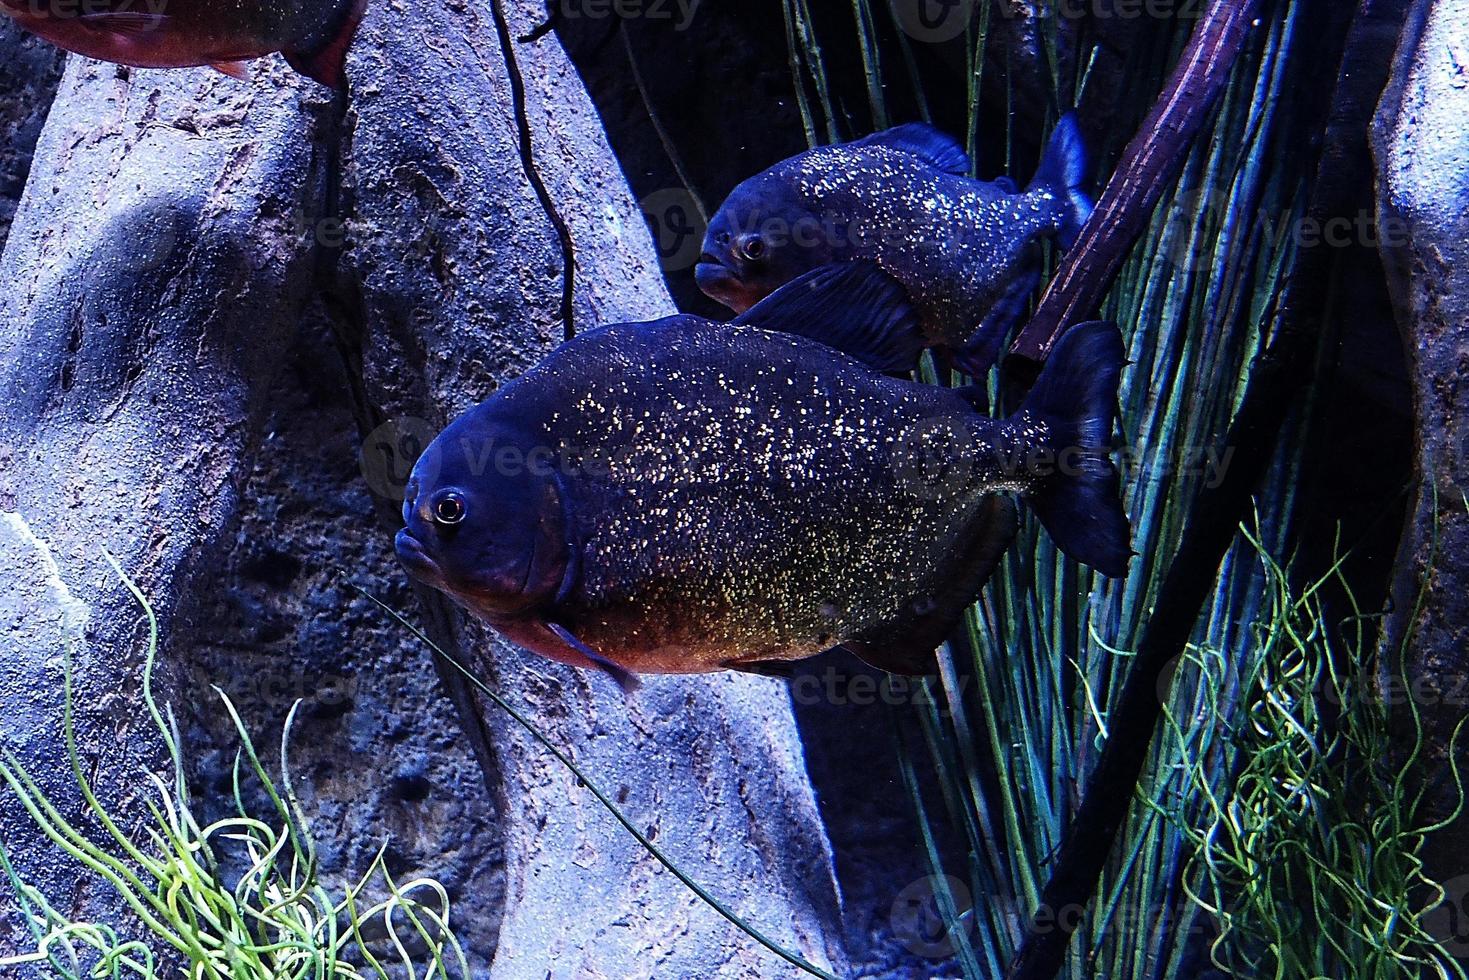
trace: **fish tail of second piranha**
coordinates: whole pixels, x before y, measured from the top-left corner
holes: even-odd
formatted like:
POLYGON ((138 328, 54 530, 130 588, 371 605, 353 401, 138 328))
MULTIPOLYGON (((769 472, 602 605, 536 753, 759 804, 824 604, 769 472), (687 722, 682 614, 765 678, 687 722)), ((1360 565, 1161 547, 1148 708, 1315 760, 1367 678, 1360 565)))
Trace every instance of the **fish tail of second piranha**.
POLYGON ((1063 248, 1071 249, 1096 206, 1085 188, 1089 178, 1089 157, 1077 117, 1074 113, 1068 113, 1059 120, 1051 137, 1037 173, 1027 189, 1028 193, 1045 192, 1057 202, 1056 224, 1058 241, 1063 248))
POLYGON ((1049 469, 1026 493, 1027 502, 1062 552, 1110 577, 1124 577, 1131 557, 1130 525, 1121 503, 1119 474, 1109 457, 1117 412, 1119 379, 1126 355, 1122 336, 1116 324, 1099 321, 1075 325, 1062 336, 1021 409, 1007 421, 1017 441, 1032 442, 1040 432, 1049 469))

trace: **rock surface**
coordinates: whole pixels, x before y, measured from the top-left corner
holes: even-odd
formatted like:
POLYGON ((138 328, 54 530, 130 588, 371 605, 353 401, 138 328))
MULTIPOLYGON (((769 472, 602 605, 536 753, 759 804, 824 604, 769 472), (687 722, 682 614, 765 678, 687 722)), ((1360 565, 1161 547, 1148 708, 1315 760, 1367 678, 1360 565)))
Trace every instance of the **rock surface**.
MULTIPOLYGON (((1379 224, 1384 232, 1385 258, 1414 384, 1419 487, 1400 552, 1388 636, 1389 648, 1408 641, 1407 678, 1423 713, 1429 777, 1437 804, 1446 812, 1454 806, 1448 753, 1455 730, 1469 712, 1469 433, 1469 153, 1463 120, 1469 116, 1469 42, 1462 29, 1469 15, 1467 0, 1441 0, 1417 5, 1404 34, 1394 78, 1380 106, 1373 139, 1378 168, 1379 224)), ((1449 882, 1450 899, 1463 909, 1469 882, 1469 821, 1462 819, 1433 839, 1429 875, 1449 882)), ((1456 762, 1463 770, 1469 758, 1460 735, 1456 762)))
MULTIPOLYGON (((35 153, 35 164, 0 263, 0 512, 7 512, 2 560, 26 582, 49 581, 49 590, 5 588, 16 602, 54 620, 66 594, 91 612, 75 657, 78 743, 104 800, 126 813, 137 804, 137 768, 158 766, 157 739, 139 702, 144 640, 139 610, 103 557, 109 551, 154 600, 166 639, 183 600, 201 585, 237 517, 244 466, 260 436, 269 383, 293 334, 310 285, 309 255, 282 221, 313 187, 312 120, 302 112, 283 68, 277 85, 255 89, 209 73, 138 73, 79 60, 71 61, 35 153)), ((68 815, 77 813, 78 800, 61 739, 62 688, 57 635, 49 642, 29 632, 47 619, 27 619, 28 626, 0 637, 0 660, 13 668, 0 694, 4 738, 68 815)), ((117 922, 116 902, 107 889, 81 884, 70 862, 55 859, 9 793, 0 798, 0 826, 22 877, 78 916, 117 922)), ((6 919, 0 949, 27 941, 13 917, 6 919)), ((166 665, 159 678, 164 695, 177 690, 166 665)))
POLYGON ((24 33, 7 17, 0 20, 0 250, 4 244, 29 171, 33 152, 61 76, 64 53, 24 33))
MULTIPOLYGON (((358 472, 354 451, 388 418, 415 418, 431 430, 534 362, 573 329, 670 310, 644 224, 580 83, 553 36, 525 42, 542 9, 527 2, 466 8, 454 4, 374 5, 350 60, 350 93, 335 101, 272 58, 253 64, 247 84, 206 71, 140 72, 74 59, 56 98, 0 268, 0 512, 0 565, 17 578, 0 653, 16 672, 3 691, 3 734, 64 802, 69 786, 56 735, 60 701, 56 649, 34 631, 89 624, 78 667, 82 756, 113 777, 159 761, 137 702, 138 614, 98 554, 110 548, 158 606, 164 634, 162 694, 198 710, 191 731, 198 789, 217 802, 233 741, 209 688, 217 683, 241 703, 258 741, 269 746, 291 701, 305 699, 296 739, 297 772, 329 876, 359 871, 388 833, 390 870, 444 877, 458 898, 479 976, 780 976, 795 973, 708 908, 640 849, 556 761, 349 588, 358 585, 420 617, 452 652, 528 713, 617 797, 643 829, 730 906, 806 957, 841 970, 845 964, 831 859, 783 686, 750 678, 655 679, 630 699, 589 676, 514 652, 430 595, 410 593, 390 553, 397 501, 380 465, 358 472)), ((121 921, 105 893, 73 893, 74 870, 53 860, 7 799, 0 824, 25 877, 84 917, 121 921)), ((0 936, 0 956, 26 946, 23 932, 0 936)), ((108 797, 128 806, 128 788, 119 781, 108 797)))

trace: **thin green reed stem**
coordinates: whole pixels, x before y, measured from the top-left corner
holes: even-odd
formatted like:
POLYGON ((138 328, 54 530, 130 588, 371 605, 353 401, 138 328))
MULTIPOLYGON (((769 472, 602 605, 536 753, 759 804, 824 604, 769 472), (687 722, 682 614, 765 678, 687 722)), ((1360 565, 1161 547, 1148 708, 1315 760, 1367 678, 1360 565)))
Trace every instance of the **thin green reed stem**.
POLYGON ((817 92, 825 119, 826 141, 830 144, 840 143, 842 139, 829 89, 828 76, 823 55, 811 16, 807 0, 792 0, 795 24, 798 37, 805 52, 805 60, 817 92))
POLYGON ((885 5, 898 42, 913 93, 918 106, 921 119, 926 122, 932 123, 932 115, 927 96, 911 41, 899 18, 895 5, 900 0, 886 0, 885 5))
POLYGON ((868 0, 852 0, 854 19, 863 61, 869 106, 874 128, 880 130, 890 127, 884 90, 883 72, 875 24, 868 0))
POLYGON ((664 126, 645 82, 624 21, 619 21, 618 30, 634 83, 659 142, 681 183, 690 196, 703 223, 707 225, 710 219, 709 213, 701 195, 686 168, 676 144, 664 126))
POLYGON ((966 36, 968 40, 966 55, 967 65, 967 124, 966 147, 972 159, 979 160, 978 136, 982 91, 982 85, 990 20, 990 3, 986 0, 978 2, 978 17, 972 17, 966 36))
MULTIPOLYGON (((899 752, 900 772, 914 809, 924 848, 932 871, 931 886, 941 915, 946 925, 947 935, 954 945, 955 951, 966 977, 998 976, 1001 968, 994 950, 986 946, 986 950, 991 958, 991 973, 982 972, 944 871, 942 859, 925 806, 910 752, 894 718, 894 735, 899 752)), ((982 900, 982 896, 976 895, 975 899, 982 900)))
POLYGON ((796 16, 794 5, 795 0, 782 0, 782 9, 785 25, 789 64, 792 78, 793 89, 801 117, 808 147, 815 147, 819 143, 815 121, 807 94, 804 73, 797 37, 796 16))

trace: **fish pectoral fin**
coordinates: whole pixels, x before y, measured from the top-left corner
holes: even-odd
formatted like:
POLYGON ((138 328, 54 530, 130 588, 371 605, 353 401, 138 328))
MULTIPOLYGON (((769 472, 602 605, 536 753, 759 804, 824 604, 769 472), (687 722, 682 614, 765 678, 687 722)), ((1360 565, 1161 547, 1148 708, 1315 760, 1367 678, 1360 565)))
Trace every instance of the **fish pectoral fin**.
POLYGON ((102 12, 82 15, 76 18, 78 24, 90 30, 120 37, 136 37, 159 31, 168 27, 172 19, 169 15, 138 12, 102 12))
POLYGON ((839 647, 870 666, 891 674, 907 676, 935 676, 939 671, 936 653, 938 645, 916 645, 910 640, 895 640, 885 641, 850 641, 839 647))
POLYGON ((226 62, 211 63, 210 67, 232 78, 243 81, 249 81, 248 65, 241 61, 226 62))
POLYGON ((927 345, 918 316, 903 286, 874 263, 861 261, 825 266, 789 282, 735 320, 736 324, 807 337, 854 357, 878 371, 899 373, 915 371, 920 353, 927 345))
POLYGON ((571 631, 556 623, 547 621, 544 625, 563 642, 577 653, 583 656, 615 681, 625 694, 630 694, 641 688, 641 681, 636 675, 598 653, 577 638, 571 631))
POLYGON ((885 146, 914 156, 942 172, 960 176, 969 176, 972 171, 972 162, 967 152, 957 139, 930 125, 923 123, 908 123, 874 134, 854 142, 852 146, 885 146))

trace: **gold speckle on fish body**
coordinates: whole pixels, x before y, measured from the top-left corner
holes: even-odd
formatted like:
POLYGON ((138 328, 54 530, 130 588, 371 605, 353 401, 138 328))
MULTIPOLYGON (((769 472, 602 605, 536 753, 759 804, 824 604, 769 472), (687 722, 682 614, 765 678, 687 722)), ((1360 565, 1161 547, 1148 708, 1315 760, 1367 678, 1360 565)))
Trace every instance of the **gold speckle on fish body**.
POLYGON ((837 146, 818 149, 798 157, 792 177, 797 193, 816 214, 856 216, 861 227, 852 236, 852 258, 877 262, 904 283, 939 335, 935 339, 958 344, 977 326, 973 311, 985 309, 1003 286, 1023 244, 1056 229, 1058 198, 1044 187, 1013 195, 996 185, 984 184, 918 166, 910 155, 883 147, 850 148, 837 146), (901 237, 864 231, 903 228, 901 237))
MULTIPOLYGON (((681 673, 809 656, 837 643, 880 643, 895 630, 910 642, 948 623, 915 621, 915 609, 931 607, 957 619, 1013 532, 993 494, 1007 490, 1029 492, 1049 477, 1023 464, 1057 437, 1045 412, 999 421, 978 414, 964 392, 894 379, 825 345, 779 332, 677 316, 654 324, 625 324, 583 334, 445 430, 415 468, 398 551, 415 575, 450 593, 514 640, 551 656, 608 663, 636 671, 681 673), (554 447, 554 465, 546 475, 466 468, 462 447, 517 445, 527 458, 541 447, 554 447), (447 492, 464 499, 470 517, 445 530, 434 526, 434 501, 447 492), (547 633, 547 622, 576 637, 582 653, 547 633)), ((1108 426, 1122 357, 1120 334, 1098 347, 1097 369, 1082 373, 1111 389, 1087 395, 1086 416, 1108 426)), ((822 281, 843 297, 875 270, 847 265, 822 281)), ((808 309, 804 282, 771 305, 785 312, 808 309)), ((901 300, 902 290, 885 278, 889 299, 901 300)))
MULTIPOLYGON (((580 537, 589 543, 575 615, 581 640, 636 670, 708 670, 737 656, 791 658, 817 653, 832 634, 844 635, 895 618, 912 596, 941 588, 953 544, 991 488, 980 478, 958 495, 938 500, 913 491, 891 448, 907 429, 934 415, 963 410, 957 398, 936 388, 929 398, 833 354, 818 371, 781 336, 749 331, 705 329, 663 333, 661 345, 627 367, 628 388, 657 394, 636 407, 645 424, 629 429, 608 428, 605 407, 595 397, 572 398, 575 413, 547 416, 557 431, 544 434, 568 445, 603 445, 618 462, 600 486, 580 488, 597 502, 577 507, 580 537), (670 364, 712 361, 728 364, 673 396, 666 381, 670 364), (662 654, 626 650, 634 622, 643 626, 662 654), (840 615, 813 596, 845 596, 840 615), (775 425, 793 406, 801 423, 775 425)), ((519 400, 510 391, 506 410, 519 400)))

